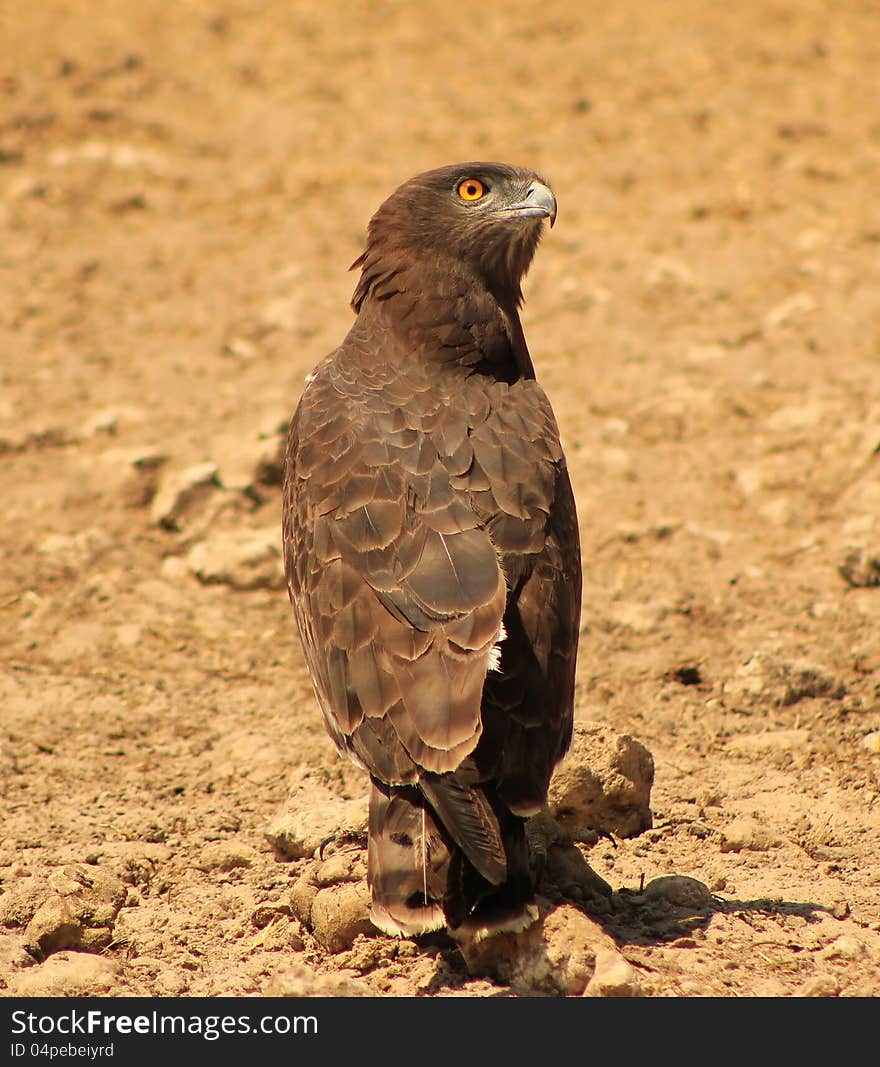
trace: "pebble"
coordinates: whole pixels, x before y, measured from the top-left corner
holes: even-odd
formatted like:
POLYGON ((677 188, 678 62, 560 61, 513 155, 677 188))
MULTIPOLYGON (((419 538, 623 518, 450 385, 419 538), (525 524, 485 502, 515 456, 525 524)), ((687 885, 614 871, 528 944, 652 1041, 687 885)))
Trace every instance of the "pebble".
POLYGON ((312 968, 300 964, 296 964, 276 974, 269 979, 266 989, 261 991, 265 996, 294 998, 309 997, 349 997, 370 995, 367 987, 341 975, 329 973, 318 973, 312 968))
POLYGON ((726 357, 726 350, 719 344, 690 345, 685 353, 685 358, 687 362, 693 365, 699 365, 710 364, 718 362, 726 357))
POLYGON ((336 884, 343 882, 358 881, 366 877, 366 866, 362 850, 358 849, 339 850, 327 859, 319 866, 314 875, 314 881, 320 887, 336 884))
MULTIPOLYGON (((100 490, 103 495, 120 497, 125 507, 145 507, 155 496, 159 481, 160 470, 167 461, 167 455, 159 449, 147 446, 130 448, 117 448, 104 450, 96 459, 100 478, 100 490)), ((95 457, 88 457, 86 461, 94 474, 95 457)))
POLYGON ((38 960, 64 949, 74 949, 95 952, 107 947, 112 939, 112 926, 126 898, 126 887, 118 878, 96 866, 77 864, 54 871, 47 881, 50 894, 36 909, 25 930, 25 948, 38 960))
POLYGON ((258 858, 258 854, 255 849, 245 843, 237 842, 213 842, 202 847, 198 868, 207 871, 228 871, 238 868, 250 868, 258 858))
POLYGON ((97 528, 89 528, 73 534, 51 534, 41 540, 37 546, 38 553, 53 564, 66 569, 80 569, 89 564, 93 563, 100 552, 109 546, 110 540, 105 532, 97 528))
POLYGON ((805 981, 794 994, 799 997, 835 997, 839 995, 840 985, 836 978, 830 975, 822 974, 813 977, 805 981))
POLYGON ((722 852, 761 851, 766 851, 778 845, 780 841, 769 831, 765 825, 755 819, 747 817, 743 817, 734 820, 724 829, 720 847, 722 852))
POLYGON ((766 418, 764 425, 767 429, 773 432, 779 432, 787 435, 796 432, 814 428, 821 424, 827 413, 827 406, 818 402, 793 405, 789 405, 778 409, 766 418))
POLYGON ((765 330, 772 330, 787 325, 804 316, 815 309, 816 303, 812 296, 804 291, 792 295, 768 311, 763 318, 763 326, 765 330))
POLYGON ((219 487, 218 467, 212 462, 205 462, 181 470, 169 472, 162 480, 151 506, 151 521, 167 529, 179 529, 191 515, 195 508, 219 487))
POLYGON ((714 905, 713 895, 704 883, 692 877, 679 875, 668 875, 653 879, 645 888, 643 896, 646 901, 656 902, 661 901, 674 906, 686 908, 695 911, 710 911, 714 905))
POLYGON ((281 534, 279 526, 274 525, 258 530, 236 530, 219 533, 195 545, 186 557, 188 569, 204 584, 223 584, 239 590, 250 590, 258 588, 281 589, 285 584, 281 552, 281 534))
POLYGON ((331 796, 319 801, 308 801, 302 793, 295 792, 285 806, 275 817, 265 832, 265 836, 281 858, 296 859, 313 856, 321 844, 341 829, 359 830, 365 826, 367 814, 367 798, 343 799, 331 796))
POLYGON ((308 872, 299 876, 291 888, 289 898, 291 912, 302 923, 307 927, 311 925, 311 910, 318 893, 318 886, 312 881, 308 872))
POLYGON ((125 648, 129 649, 136 648, 141 642, 143 638, 143 627, 134 623, 129 623, 116 627, 113 632, 114 640, 115 644, 121 648, 125 648))
POLYGON ((168 997, 179 997, 185 994, 189 987, 188 980, 172 968, 166 968, 158 973, 154 981, 154 986, 157 995, 168 997))
POLYGON ((575 723, 571 748, 550 782, 548 798, 550 810, 563 828, 568 831, 600 829, 621 837, 630 837, 650 828, 652 824, 650 801, 654 777, 654 763, 651 754, 643 744, 600 723, 579 721, 575 723))
POLYGON ((597 953, 594 973, 588 983, 583 995, 594 997, 637 997, 644 994, 637 970, 616 951, 603 950, 597 953))
POLYGON ((350 948, 357 936, 361 934, 375 936, 378 932, 370 920, 370 897, 366 882, 361 881, 342 883, 319 890, 312 903, 310 916, 312 933, 327 951, 334 953, 350 948))
POLYGON ((53 663, 60 664, 77 662, 84 663, 97 654, 101 654, 106 645, 109 634, 100 623, 81 622, 68 625, 58 632, 46 646, 45 654, 53 663))
POLYGON ((844 934, 835 939, 816 954, 819 958, 825 960, 837 959, 854 960, 864 959, 870 955, 870 951, 867 945, 861 940, 851 935, 844 934))
POLYGON ((143 410, 132 406, 120 405, 99 410, 90 416, 81 427, 81 435, 86 438, 101 434, 114 435, 118 432, 120 425, 142 423, 146 417, 143 410))
POLYGON ((844 683, 821 665, 805 660, 788 661, 777 655, 763 651, 756 651, 742 667, 723 685, 723 697, 728 706, 750 709, 758 706, 775 707, 792 705, 803 699, 823 696, 839 700, 847 693, 844 683))
POLYGON ((860 548, 850 550, 839 568, 839 573, 850 586, 855 587, 871 588, 880 586, 880 552, 860 548))
POLYGON ((236 337, 230 339, 223 347, 222 351, 224 355, 228 355, 244 361, 249 361, 255 359, 259 354, 259 350, 256 344, 244 338, 236 337))
POLYGON ((119 990, 119 966, 107 957, 79 952, 65 951, 58 953, 42 964, 13 975, 8 979, 6 994, 16 997, 65 997, 96 996, 119 990))
POLYGON ((75 904, 61 896, 53 895, 38 908, 25 932, 25 948, 35 959, 42 960, 58 951, 66 949, 81 949, 85 951, 99 951, 111 943, 111 931, 109 927, 88 929, 77 911, 75 904))
POLYGON ((282 477, 288 420, 275 416, 268 420, 264 429, 250 438, 237 434, 218 439, 213 442, 211 453, 218 467, 220 480, 227 489, 250 493, 259 485, 280 485, 282 477))
POLYGON ((861 740, 861 745, 869 752, 873 754, 880 754, 880 731, 874 731, 863 736, 861 740))

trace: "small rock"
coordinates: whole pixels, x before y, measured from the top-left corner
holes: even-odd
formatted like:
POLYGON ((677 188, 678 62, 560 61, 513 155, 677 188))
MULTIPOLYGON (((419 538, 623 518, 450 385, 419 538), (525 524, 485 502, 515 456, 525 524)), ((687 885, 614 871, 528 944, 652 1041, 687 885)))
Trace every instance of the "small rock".
POLYGON ((169 555, 163 559, 160 565, 160 573, 163 580, 163 584, 177 584, 192 577, 192 573, 185 559, 175 555, 169 555))
POLYGON ((141 642, 143 638, 143 629, 140 625, 133 623, 129 623, 116 627, 114 631, 114 640, 115 644, 122 648, 132 649, 138 646, 141 642))
POLYGON ((272 922, 284 917, 288 917, 292 914, 292 910, 289 905, 281 903, 267 903, 256 906, 251 915, 251 922, 257 929, 262 930, 272 922))
POLYGON ((126 897, 126 887, 119 879, 95 866, 78 864, 65 867, 53 873, 48 880, 51 893, 39 906, 28 923, 25 933, 25 947, 36 959, 40 960, 61 949, 76 949, 86 951, 100 951, 112 941, 112 926, 126 897))
POLYGON ((880 554, 859 548, 850 551, 845 558, 839 569, 840 574, 850 586, 868 588, 880 586, 880 554))
POLYGON ((683 261, 672 257, 654 256, 645 272, 645 279, 648 285, 652 287, 666 286, 671 283, 685 287, 690 288, 695 284, 696 278, 690 266, 683 261))
POLYGON ((7 884, 6 891, 0 895, 0 926, 9 928, 26 927, 38 909, 52 893, 44 877, 25 877, 7 884))
POLYGON ((818 402, 786 406, 778 409, 769 416, 765 422, 766 428, 774 432, 779 432, 788 435, 799 431, 812 430, 821 424, 827 413, 826 406, 818 402))
POLYGON ((359 881, 366 877, 366 865, 364 861, 363 851, 359 849, 337 851, 319 866, 314 875, 315 884, 320 887, 332 885, 343 882, 359 881))
POLYGON ((185 559, 190 570, 203 584, 224 584, 236 589, 247 590, 259 588, 283 589, 285 580, 281 558, 281 537, 279 528, 275 525, 259 530, 240 530, 217 533, 208 540, 196 544, 185 559))
POLYGON ((328 952, 337 953, 350 947, 359 934, 376 936, 377 932, 370 919, 370 896, 365 881, 355 883, 347 882, 320 889, 312 902, 311 911, 311 928, 315 937, 328 952))
POLYGON ((638 973, 620 954, 614 951, 603 950, 597 953, 594 972, 584 992, 583 996, 600 997, 637 997, 644 994, 638 973))
POLYGON ((370 995, 367 987, 340 975, 331 973, 318 973, 302 964, 296 964, 281 972, 273 975, 263 993, 267 996, 300 998, 313 997, 352 997, 370 995))
POLYGON ((313 904, 318 892, 318 888, 311 879, 307 872, 298 878, 291 888, 289 898, 291 911, 296 918, 307 927, 311 927, 311 913, 313 904))
POLYGON ((600 829, 624 838, 636 835, 652 826, 650 799, 654 776, 654 765, 652 755, 641 743, 602 724, 576 721, 571 748, 551 781, 548 796, 549 807, 561 826, 574 835, 579 830, 600 829))
POLYGON ((763 320, 763 328, 769 331, 790 323, 804 316, 815 309, 815 301, 809 293, 803 292, 791 295, 766 313, 763 320))
POLYGON ((98 996, 118 989, 119 966, 107 957, 78 952, 64 951, 55 955, 44 963, 14 975, 8 979, 7 994, 16 997, 69 997, 98 996))
POLYGON ((25 933, 27 950, 36 959, 41 960, 59 950, 80 947, 84 930, 82 922, 77 918, 74 906, 62 897, 53 894, 38 908, 28 925, 25 933))
POLYGON ((827 974, 821 974, 806 980, 796 992, 795 995, 801 997, 835 997, 839 995, 840 986, 836 978, 827 974))
POLYGON ((110 435, 116 435, 121 424, 136 424, 144 421, 145 417, 143 410, 134 407, 122 405, 120 406, 104 408, 90 416, 83 425, 81 431, 82 437, 89 437, 101 434, 110 435))
POLYGON ((100 623, 83 622, 66 625, 58 632, 47 646, 46 654, 53 663, 85 663, 98 652, 105 648, 109 635, 100 623))
MULTIPOLYGON (((118 497, 126 507, 137 508, 146 506, 155 496, 159 482, 160 470, 167 461, 167 455, 156 448, 143 446, 132 448, 120 448, 104 450, 97 458, 97 470, 100 480, 100 490, 103 495, 118 497)), ((94 474, 95 460, 89 456, 88 461, 94 474)))
POLYGON ((736 471, 735 481, 737 486, 742 493, 747 496, 751 496, 758 492, 764 487, 765 479, 765 472, 759 467, 741 467, 736 471))
POLYGON ((759 706, 775 707, 792 705, 803 699, 824 696, 839 700, 846 694, 846 687, 841 681, 821 666, 805 660, 789 661, 767 652, 757 651, 723 686, 724 701, 730 706, 748 709, 759 706))
POLYGON ((251 492, 260 485, 281 485, 289 419, 275 416, 267 420, 265 428, 251 437, 243 437, 239 434, 225 437, 213 442, 211 453, 217 464, 222 485, 228 489, 244 492, 251 492))
POLYGON ((661 901, 672 906, 684 908, 696 912, 712 911, 715 902, 709 889, 704 883, 692 877, 677 875, 668 875, 653 879, 645 888, 643 896, 646 901, 656 902, 661 901))
POLYGON ((866 735, 861 738, 861 745, 869 752, 873 754, 880 754, 880 731, 874 731, 866 735))
POLYGON ((207 871, 214 870, 224 872, 239 868, 248 868, 252 866, 258 857, 257 851, 245 843, 231 842, 214 842, 204 846, 201 853, 199 864, 199 869, 207 871))
POLYGON ((724 348, 718 344, 690 345, 685 354, 687 362, 695 365, 699 365, 715 363, 725 358, 726 353, 724 348))
POLYGON ((871 954, 868 946, 861 940, 851 935, 841 935, 817 953, 819 958, 825 960, 837 959, 852 960, 859 960, 867 957, 871 954))
POLYGON ((307 800, 302 793, 297 792, 290 797, 284 809, 280 811, 264 833, 280 858, 291 859, 311 857, 323 842, 331 838, 340 829, 359 829, 365 826, 367 814, 367 798, 360 798, 347 800, 331 796, 321 800, 307 800))
POLYGON ((155 995, 167 997, 181 997, 188 991, 189 986, 186 978, 177 971, 167 968, 158 972, 154 980, 155 995))
POLYGON ((198 506, 219 487, 217 466, 209 461, 185 469, 181 471, 171 472, 162 480, 151 507, 151 518, 153 522, 167 529, 180 529, 198 506))
POLYGON ((73 570, 79 570, 93 563, 101 552, 109 546, 110 540, 105 532, 97 528, 89 528, 74 534, 51 534, 44 538, 37 546, 38 553, 47 560, 61 568, 73 570))
POLYGON ((779 844, 779 840, 762 824, 755 819, 744 817, 733 820, 724 830, 720 846, 722 852, 759 851, 766 851, 779 844))
POLYGON ((244 361, 250 361, 257 357, 259 353, 258 347, 250 341, 244 338, 231 338, 224 346, 222 350, 225 355, 228 355, 244 361))

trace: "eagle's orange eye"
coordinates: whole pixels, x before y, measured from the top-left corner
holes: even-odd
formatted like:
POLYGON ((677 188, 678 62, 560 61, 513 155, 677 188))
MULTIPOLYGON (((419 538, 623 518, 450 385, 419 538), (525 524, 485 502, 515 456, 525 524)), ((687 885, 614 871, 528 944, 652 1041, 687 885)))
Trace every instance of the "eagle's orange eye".
POLYGON ((459 196, 462 200, 472 202, 480 199, 488 192, 482 182, 477 179, 469 178, 464 180, 458 185, 457 192, 459 196))

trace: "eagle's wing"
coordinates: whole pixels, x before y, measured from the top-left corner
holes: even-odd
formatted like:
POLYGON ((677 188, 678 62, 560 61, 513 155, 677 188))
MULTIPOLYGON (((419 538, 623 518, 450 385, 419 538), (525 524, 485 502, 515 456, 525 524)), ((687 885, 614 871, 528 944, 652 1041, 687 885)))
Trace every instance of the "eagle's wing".
POLYGON ((357 374, 338 352, 321 366, 302 397, 291 427, 284 506, 284 554, 291 599, 328 728, 340 749, 356 756, 377 778, 390 783, 414 782, 422 771, 441 773, 454 770, 480 740, 482 687, 500 639, 508 589, 490 527, 472 506, 466 481, 476 465, 469 429, 489 416, 489 403, 479 390, 466 390, 454 398, 414 370, 414 378, 383 372, 374 355, 357 361, 357 374))

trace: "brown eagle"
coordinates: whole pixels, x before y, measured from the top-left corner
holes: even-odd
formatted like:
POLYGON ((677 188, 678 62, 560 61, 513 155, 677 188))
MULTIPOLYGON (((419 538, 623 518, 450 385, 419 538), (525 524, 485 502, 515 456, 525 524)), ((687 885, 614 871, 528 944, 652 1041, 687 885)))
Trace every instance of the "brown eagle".
POLYGON ((351 302, 357 317, 345 340, 312 373, 291 422, 283 491, 284 559, 291 603, 326 726, 337 748, 370 774, 368 877, 374 925, 387 933, 410 936, 445 927, 458 937, 480 937, 494 931, 522 929, 537 916, 525 821, 545 804, 550 775, 570 744, 581 588, 579 537, 571 485, 551 404, 537 382, 520 321, 521 281, 536 251, 544 221, 555 222, 557 203, 547 182, 530 170, 498 163, 472 162, 431 170, 404 183, 380 206, 370 223, 365 250, 352 266, 362 272, 351 302))

